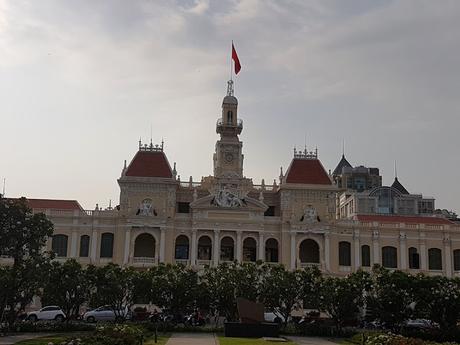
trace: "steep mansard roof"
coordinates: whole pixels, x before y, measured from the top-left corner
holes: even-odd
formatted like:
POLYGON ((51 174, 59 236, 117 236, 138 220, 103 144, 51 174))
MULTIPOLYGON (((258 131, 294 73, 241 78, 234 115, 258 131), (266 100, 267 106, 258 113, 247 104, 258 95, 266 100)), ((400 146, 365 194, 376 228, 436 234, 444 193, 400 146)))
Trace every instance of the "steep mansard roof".
POLYGON ((446 224, 454 224, 454 223, 444 218, 433 217, 429 216, 409 216, 387 215, 357 215, 356 219, 363 222, 374 222, 372 221, 383 223, 401 223, 432 224, 437 225, 446 224))
POLYGON ((397 177, 395 177, 395 179, 391 187, 397 189, 401 194, 405 194, 406 195, 410 194, 407 190, 399 181, 397 177))
POLYGON ((173 176, 171 168, 164 152, 160 151, 138 151, 129 165, 126 170, 125 174, 126 176, 145 177, 153 177, 172 178, 173 176))
POLYGON ((334 175, 340 175, 342 172, 343 167, 348 167, 352 168, 351 164, 348 162, 344 155, 342 155, 342 157, 336 168, 334 169, 333 174, 334 175))
POLYGON ((318 159, 304 159, 294 158, 291 163, 286 173, 285 183, 309 184, 332 185, 331 179, 318 159))

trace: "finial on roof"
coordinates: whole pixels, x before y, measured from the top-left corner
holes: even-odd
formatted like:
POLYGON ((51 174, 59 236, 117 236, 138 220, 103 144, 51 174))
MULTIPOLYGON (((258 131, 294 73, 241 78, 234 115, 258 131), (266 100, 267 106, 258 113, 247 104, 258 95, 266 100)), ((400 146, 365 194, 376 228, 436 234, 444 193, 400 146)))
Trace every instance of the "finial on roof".
POLYGON ((273 188, 274 190, 277 186, 276 179, 274 179, 273 184, 273 188))
POLYGON ((140 150, 142 146, 141 137, 139 139, 139 148, 140 150))
POLYGON ((193 178, 191 175, 189 178, 189 187, 192 188, 193 184, 193 178))
POLYGON ((174 162, 173 171, 172 172, 174 179, 176 177, 177 173, 176 166, 176 162, 174 162))
POLYGON ((234 96, 234 83, 232 79, 230 79, 229 81, 228 79, 227 86, 227 96, 234 96))
POLYGON ((283 171, 283 167, 281 165, 280 169, 280 173, 279 178, 280 184, 281 184, 284 177, 283 171))
POLYGON ((124 163, 124 169, 128 168, 127 167, 127 161, 125 158, 124 163))
POLYGON ((343 139, 342 144, 342 156, 345 157, 345 139, 343 139))
POLYGON ((397 176, 397 170, 396 159, 394 162, 394 171, 395 179, 399 178, 397 176))
POLYGON ((163 152, 164 146, 164 140, 162 137, 161 145, 161 149, 163 152))

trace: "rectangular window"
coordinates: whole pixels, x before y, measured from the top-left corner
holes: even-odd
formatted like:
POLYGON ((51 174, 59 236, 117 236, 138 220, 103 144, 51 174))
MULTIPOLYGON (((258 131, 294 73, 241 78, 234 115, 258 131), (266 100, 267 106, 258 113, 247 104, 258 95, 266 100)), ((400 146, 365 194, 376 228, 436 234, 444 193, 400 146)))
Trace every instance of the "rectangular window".
POLYGON ((178 202, 177 205, 177 212, 180 213, 190 213, 190 203, 188 202, 178 202))
POLYGON ((370 246, 366 245, 363 245, 361 248, 361 252, 362 266, 365 267, 369 267, 371 266, 370 259, 370 246))

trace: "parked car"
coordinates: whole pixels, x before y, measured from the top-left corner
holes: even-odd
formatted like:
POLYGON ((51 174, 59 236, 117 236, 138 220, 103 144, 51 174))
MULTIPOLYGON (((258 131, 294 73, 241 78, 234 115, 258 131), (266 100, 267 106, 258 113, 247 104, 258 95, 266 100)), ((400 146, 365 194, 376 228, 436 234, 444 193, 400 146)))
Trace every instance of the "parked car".
POLYGON ((264 318, 266 322, 272 322, 280 324, 285 322, 283 321, 285 320, 283 316, 275 314, 274 312, 265 312, 264 314, 264 318))
POLYGON ((128 309, 129 308, 115 312, 114 308, 107 306, 102 306, 87 312, 83 316, 84 321, 92 323, 98 321, 119 321, 130 318, 131 314, 128 309))
POLYGON ((430 330, 438 328, 438 325, 430 320, 424 319, 410 319, 412 320, 407 320, 404 324, 404 328, 409 329, 415 329, 430 330))
POLYGON ((39 320, 55 320, 61 322, 65 320, 66 316, 64 312, 62 311, 60 307, 56 306, 47 306, 40 309, 40 310, 27 313, 26 321, 27 320, 31 320, 29 321, 35 322, 39 320))

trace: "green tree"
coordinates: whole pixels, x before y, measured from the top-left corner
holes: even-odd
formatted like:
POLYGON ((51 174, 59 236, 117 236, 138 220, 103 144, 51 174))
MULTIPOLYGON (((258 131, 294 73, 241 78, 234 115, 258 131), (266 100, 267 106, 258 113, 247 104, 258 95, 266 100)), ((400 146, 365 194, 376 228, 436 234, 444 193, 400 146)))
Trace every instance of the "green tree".
POLYGON ((319 290, 319 309, 327 314, 331 317, 335 324, 337 332, 340 333, 344 324, 348 321, 356 320, 360 309, 364 304, 364 292, 363 290, 366 286, 365 279, 366 275, 361 272, 353 273, 348 276, 343 278, 335 277, 325 277, 321 280, 321 284, 319 290))
POLYGON ((128 310, 134 302, 135 286, 136 276, 140 273, 131 267, 123 267, 113 264, 109 264, 105 266, 99 267, 91 265, 87 267, 86 274, 89 284, 93 287, 90 291, 89 300, 91 306, 95 307, 107 305, 113 310, 118 320, 122 320, 126 318, 128 310))
POLYGON ((367 308, 375 318, 382 322, 388 327, 392 329, 397 329, 403 322, 411 317, 413 312, 413 304, 415 299, 414 294, 414 276, 401 271, 391 271, 379 266, 375 266, 372 273, 372 289, 366 297, 367 308))
POLYGON ((293 271, 287 270, 281 265, 269 267, 263 280, 261 288, 261 293, 262 301, 266 307, 272 310, 284 320, 284 325, 286 325, 291 314, 295 306, 303 302, 310 305, 315 304, 315 296, 318 297, 318 279, 320 276, 320 272, 316 267, 293 271))
POLYGON ((78 262, 72 259, 64 262, 65 263, 54 262, 49 266, 49 270, 45 273, 46 278, 43 287, 43 291, 41 296, 43 305, 57 305, 61 307, 69 320, 78 316, 81 305, 88 300, 91 289, 90 281, 87 276, 86 272, 78 262))
POLYGON ((439 324, 442 333, 447 336, 453 334, 457 327, 457 321, 460 317, 460 280, 456 278, 451 279, 439 276, 433 277, 421 275, 417 275, 415 279, 416 290, 415 297, 416 302, 415 306, 415 310, 418 316, 429 319, 439 324))
POLYGON ((33 214, 25 198, 15 199, 8 199, 0 198, 0 254, 13 258, 13 267, 19 267, 23 261, 33 259, 37 257, 41 259, 43 255, 42 249, 46 244, 47 239, 53 234, 54 227, 51 221, 49 221, 43 213, 33 214))
POLYGON ((46 272, 50 259, 49 253, 42 252, 48 238, 53 232, 53 225, 43 213, 33 214, 25 198, 15 199, 8 199, 0 198, 0 255, 12 258, 12 266, 2 268, 2 288, 0 292, 0 305, 2 317, 8 320, 9 324, 13 323, 18 313, 24 309, 38 293, 44 278, 43 272, 46 272))
POLYGON ((163 264, 152 268, 147 272, 150 279, 150 301, 159 306, 170 310, 176 314, 190 309, 197 306, 197 299, 199 286, 198 277, 198 273, 191 268, 180 265, 163 264))
POLYGON ((207 267, 202 278, 210 297, 210 304, 211 308, 218 311, 220 315, 224 315, 228 321, 238 320, 238 314, 236 300, 239 296, 252 301, 258 301, 260 297, 261 286, 263 282, 263 276, 265 271, 265 267, 259 263, 245 263, 239 264, 235 262, 230 264, 225 263, 221 264, 216 267, 207 267))

